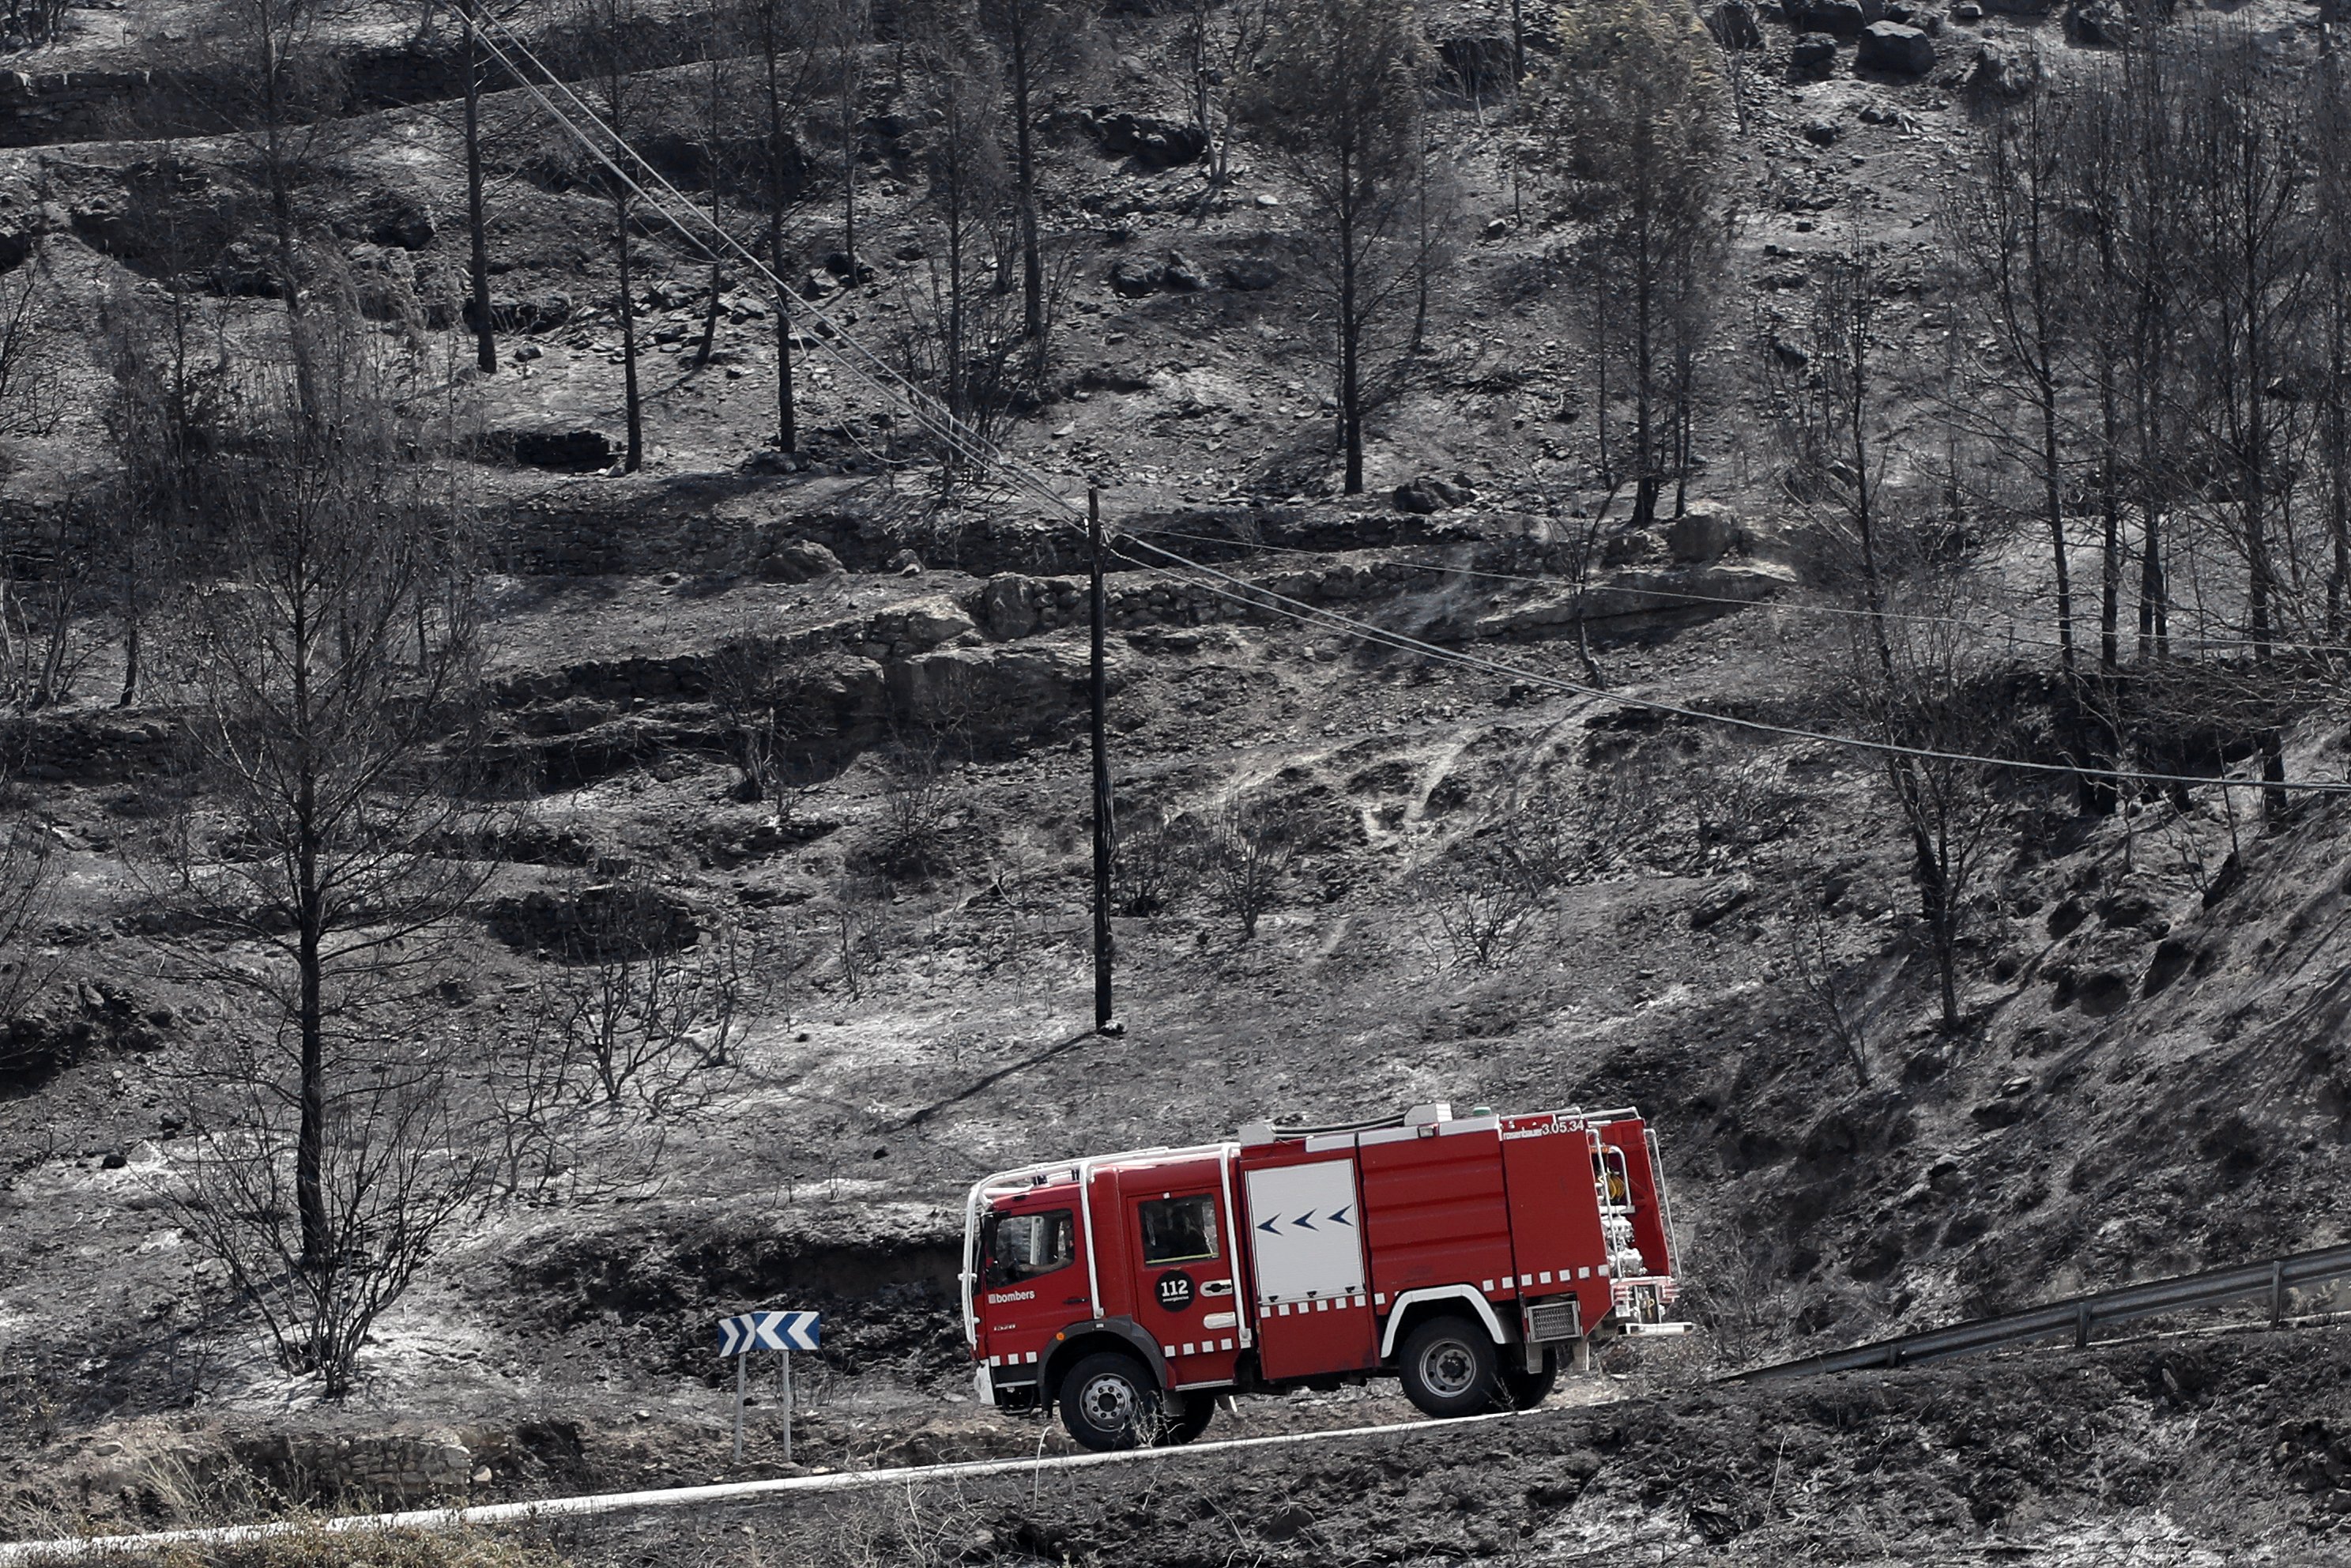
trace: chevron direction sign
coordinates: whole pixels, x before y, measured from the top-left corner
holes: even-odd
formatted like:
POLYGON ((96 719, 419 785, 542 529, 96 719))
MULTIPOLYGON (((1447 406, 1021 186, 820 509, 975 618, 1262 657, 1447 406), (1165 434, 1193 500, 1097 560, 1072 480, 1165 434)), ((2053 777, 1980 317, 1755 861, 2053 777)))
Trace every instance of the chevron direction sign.
POLYGON ((820 1347, 820 1314, 815 1312, 770 1311, 743 1313, 719 1321, 719 1353, 722 1357, 735 1357, 754 1350, 815 1351, 820 1347))
POLYGON ((1326 1224, 1353 1228, 1353 1206, 1349 1204, 1320 1214, 1311 1210, 1290 1218, 1274 1214, 1258 1224, 1257 1229, 1266 1234, 1279 1236, 1284 1225, 1293 1228, 1312 1231, 1326 1224))

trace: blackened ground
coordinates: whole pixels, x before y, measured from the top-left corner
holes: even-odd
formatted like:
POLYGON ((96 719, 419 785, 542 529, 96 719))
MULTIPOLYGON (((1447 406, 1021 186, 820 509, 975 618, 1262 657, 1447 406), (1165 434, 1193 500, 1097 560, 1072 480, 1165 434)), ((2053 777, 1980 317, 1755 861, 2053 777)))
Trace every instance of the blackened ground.
POLYGON ((2082 1354, 2035 1350, 1949 1366, 1760 1385, 1710 1385, 1590 1409, 1552 1407, 1520 1418, 1312 1445, 1201 1453, 1143 1464, 776 1500, 685 1516, 643 1515, 571 1544, 584 1564, 1092 1563, 1126 1568, 1225 1568, 1231 1564, 1938 1563, 1990 1557, 2061 1563, 2315 1563, 2351 1561, 2351 1333, 2339 1327, 2147 1340, 2082 1354))

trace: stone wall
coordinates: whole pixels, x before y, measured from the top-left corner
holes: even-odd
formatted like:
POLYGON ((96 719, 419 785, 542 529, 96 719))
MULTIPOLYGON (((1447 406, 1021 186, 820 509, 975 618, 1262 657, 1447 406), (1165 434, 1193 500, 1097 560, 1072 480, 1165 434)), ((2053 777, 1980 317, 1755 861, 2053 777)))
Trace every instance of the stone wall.
POLYGON ((580 1457, 579 1429, 565 1422, 531 1422, 516 1428, 468 1426, 338 1436, 322 1433, 277 1433, 229 1438, 233 1460, 287 1498, 299 1503, 399 1504, 448 1497, 522 1474, 569 1468, 580 1457))
MULTIPOLYGON (((820 545, 852 572, 896 570, 908 554, 926 567, 985 577, 1008 571, 1047 575, 1084 570, 1087 541, 1081 523, 999 510, 882 516, 842 508, 786 512, 786 496, 744 476, 707 476, 675 481, 653 495, 638 488, 549 494, 518 505, 493 529, 490 556, 498 570, 527 576, 642 575, 666 570, 798 580, 806 572, 788 553, 795 544, 820 545)), ((1228 563, 1270 549, 1322 552, 1411 545, 1467 546, 1482 536, 1459 523, 1380 511, 1350 516, 1269 508, 1230 507, 1133 513, 1115 520, 1193 559, 1228 563)))
MULTIPOLYGON (((251 127, 235 110, 247 96, 216 71, 196 66, 35 73, 0 70, 0 146, 19 147, 91 141, 129 134, 212 135, 251 127)), ((343 92, 333 112, 347 116, 450 98, 463 93, 465 60, 460 36, 454 28, 438 37, 419 43, 338 50, 336 63, 343 92)), ((636 30, 644 69, 683 64, 699 57, 707 15, 690 12, 641 20, 636 30)), ((565 47, 564 28, 533 39, 533 48, 552 61, 578 56, 565 47)), ((484 78, 489 91, 510 89, 517 84, 493 64, 484 78)), ((151 47, 187 54, 187 47, 157 39, 151 47)))
POLYGON ((114 782, 159 768, 171 759, 176 740, 171 729, 161 721, 92 716, 82 714, 39 716, 26 722, 24 735, 26 761, 15 770, 21 777, 39 782, 114 782))

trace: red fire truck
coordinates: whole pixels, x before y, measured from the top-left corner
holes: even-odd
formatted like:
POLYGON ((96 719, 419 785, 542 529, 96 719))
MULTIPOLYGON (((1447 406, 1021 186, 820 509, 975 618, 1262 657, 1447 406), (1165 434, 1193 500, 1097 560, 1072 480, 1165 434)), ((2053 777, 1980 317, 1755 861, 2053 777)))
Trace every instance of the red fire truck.
POLYGON ((1457 1116, 1432 1103, 1388 1123, 1313 1130, 1246 1124, 1234 1141, 1192 1148, 1156 1148, 1004 1171, 977 1183, 967 1199, 962 1304, 981 1400, 1011 1410, 1060 1410, 1072 1437, 1092 1449, 1192 1439, 1206 1428, 1217 1396, 1397 1376, 1411 1402, 1434 1417, 1538 1404, 1552 1389, 1563 1354, 1583 1365, 1595 1341, 1624 1333, 1678 1332, 1664 1316, 1677 1293, 1671 1217, 1654 1135, 1633 1110, 1457 1116))

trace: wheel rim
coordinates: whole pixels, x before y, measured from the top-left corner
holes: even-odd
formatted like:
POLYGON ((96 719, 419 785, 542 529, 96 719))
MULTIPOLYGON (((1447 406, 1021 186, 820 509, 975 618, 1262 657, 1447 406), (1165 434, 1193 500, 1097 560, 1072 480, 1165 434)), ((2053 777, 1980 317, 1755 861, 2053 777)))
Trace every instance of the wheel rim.
POLYGON ((1447 1398, 1468 1394, 1476 1384, 1478 1371, 1477 1358, 1468 1344, 1458 1340, 1440 1340, 1427 1346, 1420 1355, 1420 1381, 1434 1394, 1447 1398))
POLYGON ((1105 1432, 1117 1432, 1129 1429, 1133 1424, 1136 1406, 1135 1390, 1128 1380, 1114 1374, 1104 1374, 1089 1380, 1083 1386, 1079 1401, 1079 1408, 1092 1426, 1105 1432))

